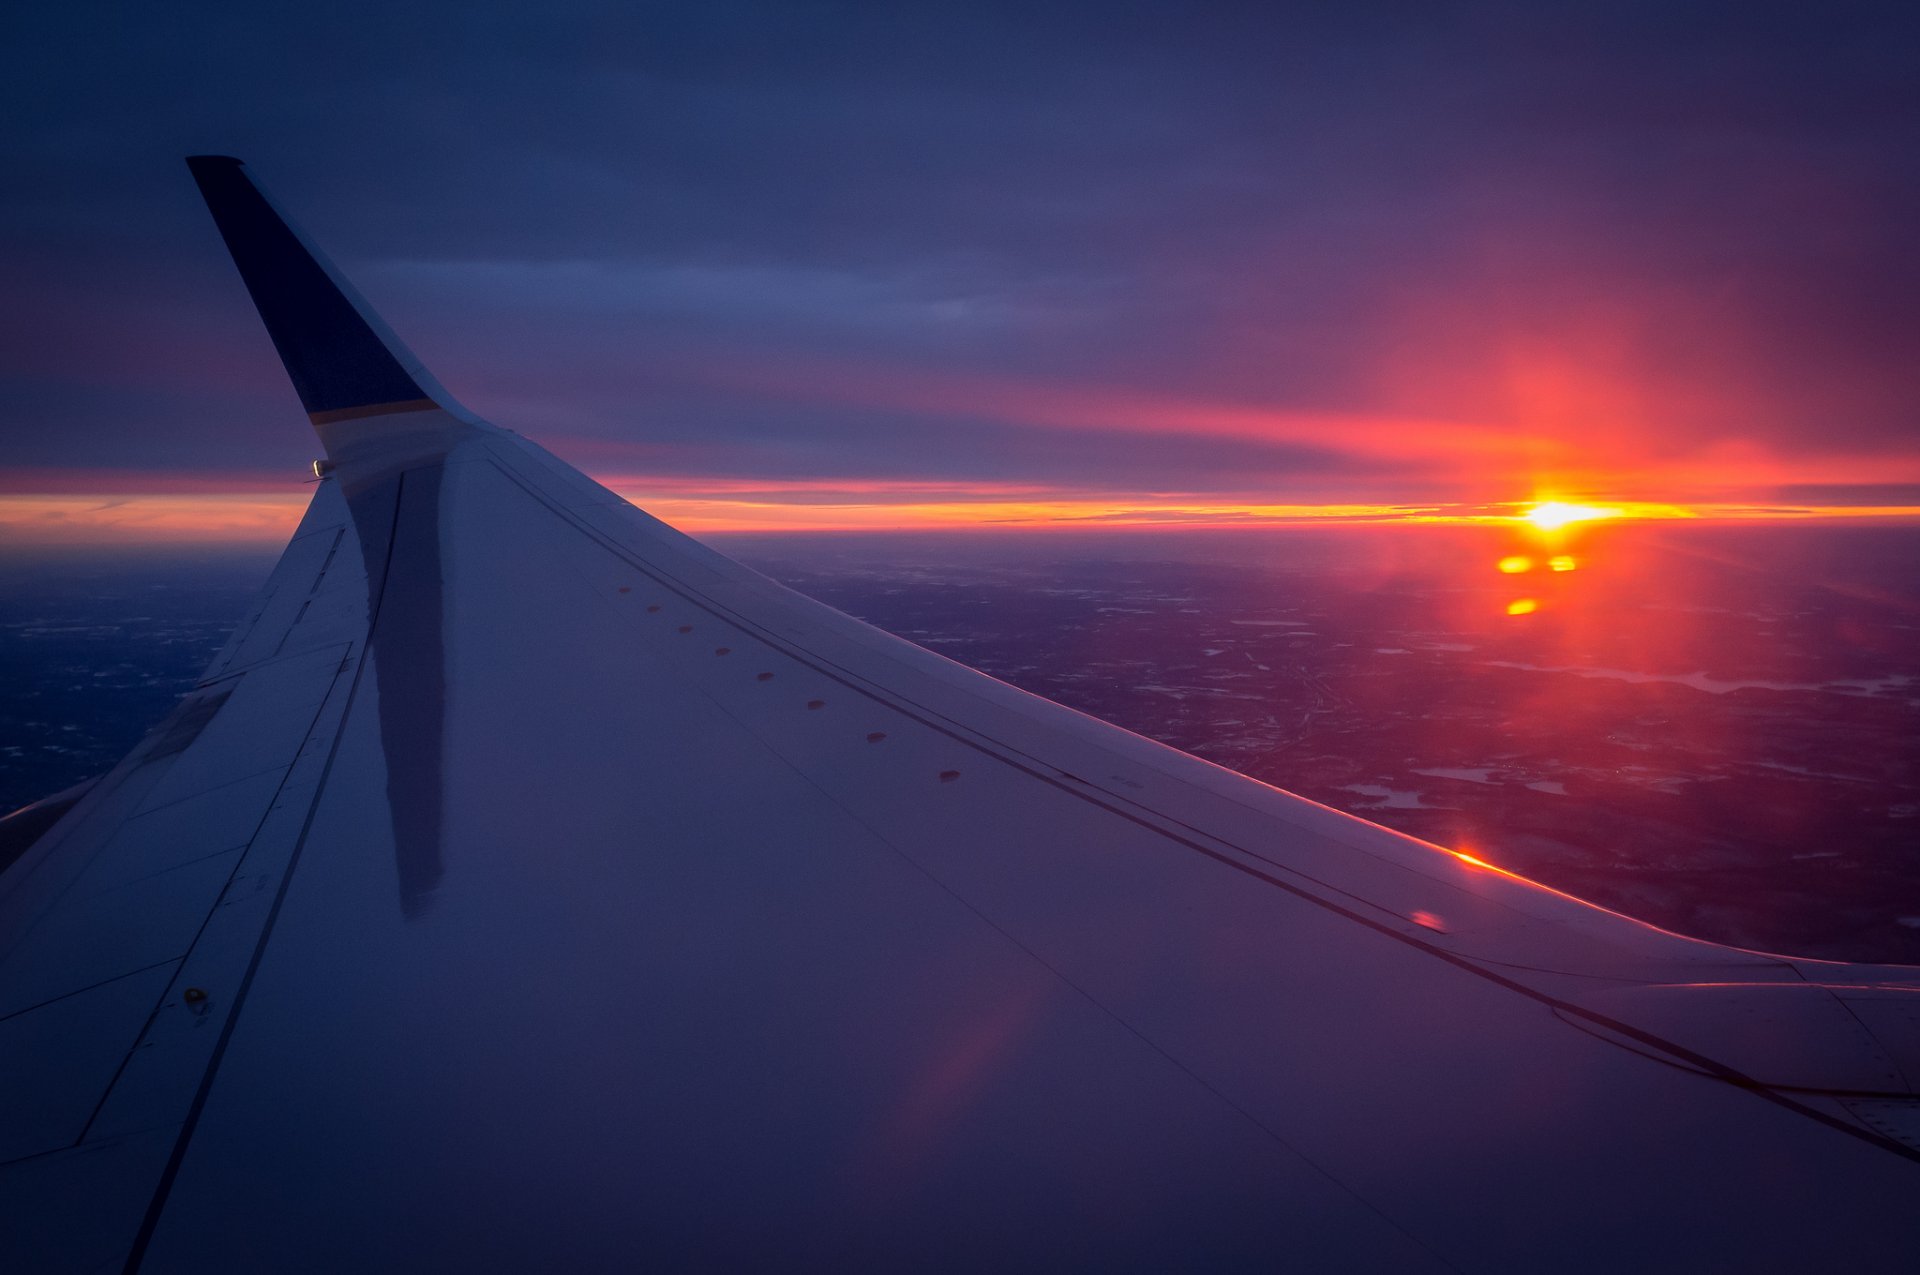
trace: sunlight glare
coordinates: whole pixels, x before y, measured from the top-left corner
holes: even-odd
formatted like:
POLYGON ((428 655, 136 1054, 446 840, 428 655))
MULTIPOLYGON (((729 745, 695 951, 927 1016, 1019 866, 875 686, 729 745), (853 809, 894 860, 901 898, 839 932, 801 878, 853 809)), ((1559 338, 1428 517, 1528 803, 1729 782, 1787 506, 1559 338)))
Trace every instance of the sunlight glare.
POLYGON ((1568 572, 1576 569, 1578 565, 1577 561, 1572 555, 1556 555, 1549 560, 1549 568, 1555 572, 1568 572))
POLYGON ((1620 509, 1610 507, 1574 504, 1557 501, 1546 501, 1534 505, 1520 516, 1540 530, 1547 531, 1558 530, 1572 523, 1618 517, 1623 513, 1620 509))
POLYGON ((1497 569, 1504 574, 1520 574, 1532 570, 1534 564, 1531 558, 1521 555, 1511 555, 1498 560, 1497 569))
POLYGON ((1537 600, 1530 598, 1522 598, 1509 603, 1506 608, 1506 613, 1510 616, 1518 616, 1530 614, 1539 609, 1537 600))

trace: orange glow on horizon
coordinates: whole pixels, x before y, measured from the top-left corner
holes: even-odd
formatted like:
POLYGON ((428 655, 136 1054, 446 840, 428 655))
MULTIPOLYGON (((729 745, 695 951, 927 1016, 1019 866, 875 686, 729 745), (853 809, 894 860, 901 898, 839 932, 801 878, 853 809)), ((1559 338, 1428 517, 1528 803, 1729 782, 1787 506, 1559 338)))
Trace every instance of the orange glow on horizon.
POLYGON ((1626 517, 1626 510, 1618 507, 1577 504, 1558 501, 1546 501, 1535 504, 1521 516, 1540 530, 1547 531, 1559 530, 1572 523, 1626 517))
MULTIPOLYGON (((915 477, 760 477, 749 474, 606 474, 601 481, 645 510, 691 533, 758 533, 1149 529, 1238 529, 1331 524, 1489 526, 1540 525, 1528 508, 1511 504, 1433 503, 1279 503, 1233 492, 1112 491, 1052 485, 915 477)), ((112 471, 0 471, 0 539, 12 545, 280 543, 289 536, 312 491, 294 475, 112 471)), ((1615 501, 1605 505, 1544 502, 1531 508, 1605 509, 1610 519, 1793 520, 1920 520, 1920 506, 1675 505, 1615 501)), ((1545 558, 1517 554, 1496 563, 1505 575, 1546 568, 1563 572, 1579 565, 1568 554, 1545 558)))
POLYGON ((279 544, 291 537, 311 496, 310 488, 291 483, 286 490, 206 492, 191 495, 162 492, 75 495, 53 494, 0 494, 0 535, 9 545, 224 544, 279 544))
POLYGON ((1493 865, 1467 852, 1455 849, 1448 851, 1456 858, 1471 865, 1497 871, 1493 865))
POLYGON ((1152 493, 1136 497, 1058 494, 1022 500, 964 499, 904 501, 858 500, 794 502, 773 498, 666 496, 623 488, 619 493, 650 513, 690 533, 725 532, 976 530, 1051 528, 1103 529, 1177 528, 1234 528, 1320 524, 1446 524, 1482 521, 1480 515, 1456 515, 1427 507, 1365 504, 1261 504, 1205 501, 1152 493))

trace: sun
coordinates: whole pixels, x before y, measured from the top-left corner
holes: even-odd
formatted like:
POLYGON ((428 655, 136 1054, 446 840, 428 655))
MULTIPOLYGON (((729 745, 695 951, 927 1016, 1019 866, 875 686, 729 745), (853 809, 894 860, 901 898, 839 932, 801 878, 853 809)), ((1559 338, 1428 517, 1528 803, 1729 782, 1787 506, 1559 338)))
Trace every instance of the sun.
POLYGON ((1557 501, 1546 501, 1535 504, 1519 516, 1544 532, 1558 530, 1572 523, 1619 517, 1623 511, 1608 507, 1574 504, 1557 501))

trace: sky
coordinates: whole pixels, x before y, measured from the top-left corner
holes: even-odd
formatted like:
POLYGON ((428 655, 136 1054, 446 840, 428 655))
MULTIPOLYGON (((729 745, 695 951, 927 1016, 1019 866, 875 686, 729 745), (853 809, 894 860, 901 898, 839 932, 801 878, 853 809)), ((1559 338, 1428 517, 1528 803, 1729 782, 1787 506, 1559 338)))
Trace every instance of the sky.
POLYGON ((191 5, 15 5, 0 20, 0 111, 10 145, 0 184, 0 537, 18 542, 280 539, 298 514, 316 444, 180 160, 198 152, 241 155, 456 396, 688 529, 1265 523, 1305 517, 1479 517, 1547 496, 1691 513, 1920 512, 1920 10, 1909 3, 836 4, 438 3, 267 6, 200 0, 191 5))

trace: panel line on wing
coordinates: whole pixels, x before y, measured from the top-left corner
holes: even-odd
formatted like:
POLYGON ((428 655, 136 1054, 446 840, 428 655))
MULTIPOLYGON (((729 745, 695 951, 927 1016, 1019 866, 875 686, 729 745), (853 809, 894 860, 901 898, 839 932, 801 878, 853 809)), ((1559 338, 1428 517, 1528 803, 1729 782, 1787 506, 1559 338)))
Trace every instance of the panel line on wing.
MULTIPOLYGON (((248 866, 253 851, 275 810, 276 804, 294 776, 297 766, 288 763, 280 780, 262 807, 262 812, 251 833, 237 855, 233 866, 219 892, 215 894, 211 905, 203 916, 191 939, 185 944, 178 956, 171 959, 184 966, 198 948, 221 904, 248 866)), ((146 1038, 173 988, 171 983, 163 989, 160 997, 106 1086, 75 1141, 75 1145, 83 1144, 92 1128, 111 1099, 118 1084, 128 1065, 146 1038)), ((301 733, 301 750, 312 736, 324 716, 331 693, 331 686, 329 695, 321 698, 301 733)), ((228 1011, 223 1031, 237 1019, 241 1006, 240 998, 237 997, 228 1011)), ((226 850, 173 866, 178 868, 232 851, 226 850)), ((241 783, 262 773, 270 773, 271 768, 232 782, 241 783)), ((262 945, 271 927, 270 918, 261 935, 262 945)), ((181 800, 187 800, 206 795, 202 791, 181 800)), ((316 786, 314 800, 317 801, 320 789, 316 786)), ((291 862, 285 871, 291 872, 291 862)), ((335 673, 335 684, 339 675, 335 673)))
POLYGON ((342 727, 356 696, 366 664, 364 657, 355 666, 351 682, 342 701, 328 755, 309 798, 299 834, 295 840, 246 969, 236 987, 218 1037, 166 1163, 127 1255, 124 1272, 138 1271, 220 1069, 224 1055, 244 1010, 247 996, 269 942, 282 905, 295 874, 329 774, 344 734, 342 727))
MULTIPOLYGON (((367 633, 352 667, 352 675, 334 722, 334 732, 260 932, 198 1086, 127 1255, 123 1270, 128 1275, 138 1271, 150 1246, 206 1105, 296 874, 345 734, 344 726, 359 697, 371 650, 372 627, 377 623, 399 525, 400 507, 395 499, 378 585, 379 593, 369 598, 367 633)), ((347 671, 344 662, 335 677, 347 671)))
MULTIPOLYGON (((705 700, 712 708, 762 745, 767 754, 948 898, 1042 968, 1084 1002, 1348 1196, 1441 1265, 1457 1269, 1415 1233, 1242 1104, 1238 1102, 1066 972, 1061 967, 1005 927, 780 750, 762 731, 696 682, 682 676, 682 684, 705 700)), ((884 733, 869 733, 865 739, 870 743, 887 738, 884 733)), ((943 772, 942 782, 958 772, 943 772)), ((880 700, 882 707, 901 712, 880 700)))
POLYGON ((0 1023, 35 1011, 110 984, 179 961, 180 957, 169 957, 86 985, 0 1015, 0 1023))

